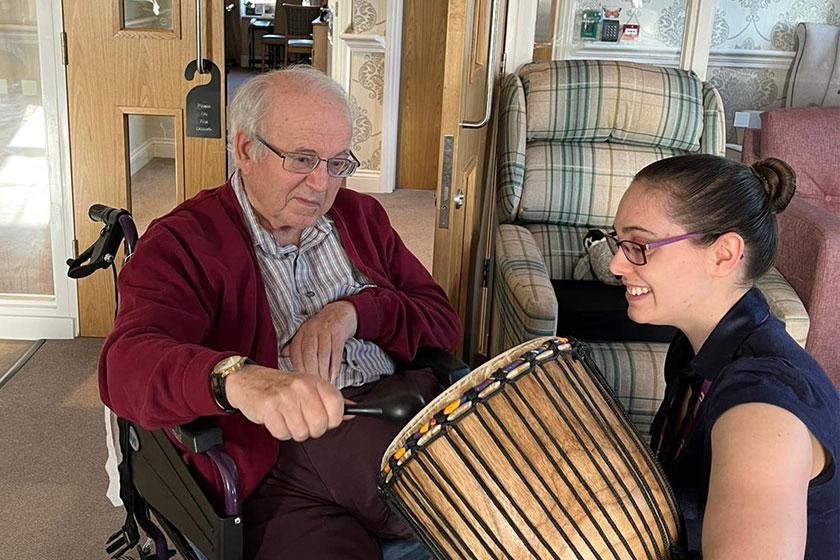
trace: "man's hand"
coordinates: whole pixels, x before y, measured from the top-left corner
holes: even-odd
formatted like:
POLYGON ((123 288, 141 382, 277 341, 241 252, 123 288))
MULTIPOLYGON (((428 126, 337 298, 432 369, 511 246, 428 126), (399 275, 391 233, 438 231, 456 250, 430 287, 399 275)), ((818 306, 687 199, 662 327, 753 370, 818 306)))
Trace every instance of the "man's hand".
POLYGON ((341 423, 344 413, 344 398, 334 386, 312 375, 285 372, 256 365, 249 365, 227 376, 225 388, 228 401, 252 422, 264 425, 276 439, 301 441, 319 437, 329 429, 335 428, 341 423))
POLYGON ((296 371, 315 375, 327 381, 333 382, 338 377, 346 341, 355 334, 357 327, 357 317, 355 308, 351 303, 344 301, 337 301, 326 305, 322 310, 301 325, 282 353, 289 356, 296 371))

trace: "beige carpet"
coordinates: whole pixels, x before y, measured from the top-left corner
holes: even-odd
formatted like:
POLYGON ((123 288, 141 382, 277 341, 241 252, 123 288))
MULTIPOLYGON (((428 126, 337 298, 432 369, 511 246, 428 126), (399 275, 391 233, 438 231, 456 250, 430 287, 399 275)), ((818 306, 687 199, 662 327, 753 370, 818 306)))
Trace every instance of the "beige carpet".
POLYGON ((10 340, 0 340, 0 378, 9 371, 9 370, 27 351, 34 343, 34 341, 10 340))
POLYGON ((413 252, 429 271, 432 271, 434 238, 434 215, 435 211, 434 200, 435 190, 398 189, 392 193, 372 195, 382 204, 389 216, 391 223, 409 249, 413 252))
POLYGON ((175 166, 175 160, 166 158, 154 158, 131 177, 130 193, 131 201, 131 211, 140 235, 144 232, 152 220, 172 210, 177 204, 175 166))
POLYGON ((103 545, 107 537, 121 526, 124 516, 121 510, 112 507, 105 497, 107 479, 104 469, 106 454, 104 439, 103 408, 99 401, 95 374, 97 357, 102 343, 101 339, 78 339, 71 341, 47 341, 20 371, 0 389, 0 496, 0 557, 17 560, 41 560, 45 558, 60 558, 66 560, 93 560, 106 558, 103 545))

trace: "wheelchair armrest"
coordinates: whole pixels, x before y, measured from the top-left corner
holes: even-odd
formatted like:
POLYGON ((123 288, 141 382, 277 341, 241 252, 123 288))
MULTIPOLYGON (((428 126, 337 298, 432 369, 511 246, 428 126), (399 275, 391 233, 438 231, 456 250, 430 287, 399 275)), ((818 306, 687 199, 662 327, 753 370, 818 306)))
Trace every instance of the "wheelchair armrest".
POLYGON ((409 369, 431 368, 439 383, 444 388, 453 384, 465 376, 470 372, 470 367, 465 363, 444 350, 434 347, 430 347, 426 346, 419 349, 415 359, 405 367, 409 369))
POLYGON ((221 428, 217 425, 212 417, 203 417, 197 419, 192 422, 171 428, 170 431, 174 438, 191 451, 195 453, 205 453, 213 447, 217 445, 222 446, 223 440, 221 428))
MULTIPOLYGON (((232 462, 215 456, 221 448, 213 446, 208 449, 208 455, 220 468, 220 477, 227 478, 236 488, 231 490, 225 482, 225 513, 219 514, 183 461, 180 453, 166 435, 165 430, 147 431, 136 425, 131 425, 136 437, 131 449, 132 481, 136 490, 154 511, 170 538, 181 550, 185 545, 178 535, 185 537, 209 559, 228 559, 239 560, 242 556, 242 525, 237 502, 234 508, 234 495, 238 501, 238 479, 234 467, 226 476, 224 470, 230 471, 232 462)), ((188 436, 179 440, 192 449, 200 448, 208 439, 207 433, 212 434, 213 428, 204 433, 193 422, 177 429, 188 436)), ((205 426, 213 423, 213 418, 201 419, 205 426)), ((216 437, 221 440, 220 428, 214 428, 220 432, 216 437)))

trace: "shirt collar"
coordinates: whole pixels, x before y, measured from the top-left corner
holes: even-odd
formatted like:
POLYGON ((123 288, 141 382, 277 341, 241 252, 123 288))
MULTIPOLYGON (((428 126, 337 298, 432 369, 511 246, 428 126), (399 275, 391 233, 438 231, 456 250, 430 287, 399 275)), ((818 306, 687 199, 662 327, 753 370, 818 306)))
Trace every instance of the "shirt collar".
MULTIPOLYGON (((254 245, 273 256, 294 251, 294 247, 290 245, 282 246, 278 245, 271 233, 260 225, 245 192, 241 179, 240 170, 237 169, 231 177, 231 184, 242 212, 254 245)), ((301 235, 300 249, 304 250, 313 245, 332 231, 332 221, 325 215, 321 215, 313 227, 305 228, 301 235)))
POLYGON ((695 374, 707 379, 714 380, 722 369, 734 359, 743 343, 750 334, 768 319, 770 312, 767 302, 758 288, 753 287, 743 295, 739 301, 724 315, 702 346, 699 352, 695 356, 687 337, 680 331, 669 349, 667 360, 672 367, 683 364, 688 374, 695 374))

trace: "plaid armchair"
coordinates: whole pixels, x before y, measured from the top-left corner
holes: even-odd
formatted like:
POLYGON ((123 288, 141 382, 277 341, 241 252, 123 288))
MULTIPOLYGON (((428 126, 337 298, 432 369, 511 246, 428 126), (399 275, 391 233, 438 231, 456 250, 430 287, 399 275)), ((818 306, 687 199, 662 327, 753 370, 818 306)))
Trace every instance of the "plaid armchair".
MULTIPOLYGON (((636 173, 651 162, 667 157, 693 152, 724 154, 724 115, 721 99, 715 88, 686 71, 621 62, 588 60, 543 62, 525 65, 518 73, 505 76, 502 86, 498 171, 497 212, 500 222, 496 234, 494 280, 491 327, 491 354, 497 354, 528 339, 558 333, 558 301, 570 296, 558 287, 559 281, 572 280, 574 267, 585 251, 583 241, 589 228, 611 229, 618 203, 636 173)), ((642 435, 647 433, 664 391, 664 362, 668 344, 630 339, 606 342, 590 340, 594 358, 642 435)), ((809 320, 797 295, 774 269, 758 283, 776 315, 783 319, 794 338, 804 346, 809 320)))

